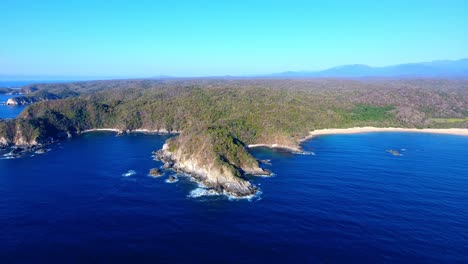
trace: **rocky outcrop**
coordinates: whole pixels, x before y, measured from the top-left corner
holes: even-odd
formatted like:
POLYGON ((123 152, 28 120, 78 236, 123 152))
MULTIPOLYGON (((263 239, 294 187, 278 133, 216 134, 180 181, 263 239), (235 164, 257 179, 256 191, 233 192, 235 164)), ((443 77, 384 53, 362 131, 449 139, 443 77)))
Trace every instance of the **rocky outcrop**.
POLYGON ((42 101, 55 100, 60 99, 60 97, 55 94, 44 91, 38 91, 36 92, 30 94, 30 95, 14 97, 7 100, 6 105, 26 105, 42 101))
POLYGON ((257 188, 253 186, 250 182, 237 176, 235 172, 230 169, 223 166, 217 166, 212 163, 207 163, 198 159, 194 156, 188 157, 182 151, 170 152, 167 144, 165 144, 162 150, 158 151, 157 157, 166 164, 171 163, 173 164, 172 168, 176 171, 186 173, 207 187, 212 188, 219 193, 223 193, 239 197, 254 195, 257 191, 257 188))
POLYGON ((157 168, 154 168, 149 171, 149 176, 154 177, 159 177, 163 176, 164 172, 157 168))
MULTIPOLYGON (((33 126, 32 124, 25 120, 5 120, 0 122, 0 148, 12 147, 16 147, 22 149, 34 149, 42 145, 38 138, 40 133, 39 129, 33 126)), ((45 143, 46 139, 45 141, 41 143, 45 143)))
POLYGON ((10 142, 4 137, 0 137, 0 149, 3 148, 5 148, 9 146, 10 144, 10 142))
POLYGON ((33 99, 25 96, 21 96, 17 97, 10 98, 6 101, 6 105, 27 105, 35 102, 37 101, 33 99))
POLYGON ((270 173, 259 167, 258 161, 247 152, 242 144, 229 134, 218 130, 207 129, 194 132, 184 133, 177 137, 169 139, 164 145, 162 149, 156 152, 156 157, 160 160, 165 163, 165 167, 174 169, 175 171, 187 173, 207 187, 213 189, 217 192, 238 197, 242 197, 254 195, 258 189, 242 176, 246 174, 263 175, 267 175, 270 173))
POLYGON ((18 100, 15 98, 10 98, 6 101, 6 105, 19 105, 23 103, 22 101, 18 100))

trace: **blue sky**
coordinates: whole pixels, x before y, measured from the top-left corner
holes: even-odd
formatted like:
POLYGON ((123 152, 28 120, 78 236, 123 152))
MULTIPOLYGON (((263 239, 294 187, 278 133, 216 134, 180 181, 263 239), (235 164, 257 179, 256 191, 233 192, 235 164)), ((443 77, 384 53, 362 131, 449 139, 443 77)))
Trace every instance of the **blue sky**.
POLYGON ((338 65, 359 63, 376 66, 441 59, 456 59, 468 57, 468 1, 439 0, 409 1, 301 1, 297 0, 277 1, 244 0, 228 1, 186 1, 178 0, 156 1, 110 1, 88 0, 73 1, 29 0, 0 0, 0 75, 42 75, 143 77, 163 75, 189 76, 259 74, 295 70, 317 70, 338 65))

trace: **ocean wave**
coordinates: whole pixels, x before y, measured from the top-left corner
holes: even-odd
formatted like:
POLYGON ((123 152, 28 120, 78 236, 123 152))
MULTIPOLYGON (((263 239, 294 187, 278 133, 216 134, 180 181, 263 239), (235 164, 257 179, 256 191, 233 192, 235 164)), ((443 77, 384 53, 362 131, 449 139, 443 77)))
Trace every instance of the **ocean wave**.
POLYGON ((276 174, 272 172, 269 174, 251 174, 256 177, 266 178, 270 178, 276 176, 276 174))
POLYGON ((44 154, 52 150, 50 149, 39 149, 33 152, 36 154, 40 154, 38 155, 44 154))
POLYGON ((165 180, 165 182, 171 184, 171 183, 175 183, 179 181, 178 177, 175 175, 171 175, 173 176, 169 176, 169 178, 165 180), (170 178, 173 177, 173 179, 170 178))
POLYGON ((11 153, 6 153, 2 155, 2 158, 0 158, 2 160, 11 159, 15 159, 20 157, 17 155, 15 155, 11 153))
POLYGON ((122 174, 122 176, 127 177, 128 177, 132 176, 136 174, 136 171, 132 170, 131 170, 127 171, 127 172, 122 174))
POLYGON ((246 200, 250 202, 253 201, 257 201, 261 200, 261 196, 262 192, 261 190, 258 190, 255 194, 247 196, 240 197, 231 195, 231 194, 223 192, 222 193, 218 192, 213 189, 205 187, 202 186, 204 185, 199 185, 198 187, 191 191, 189 195, 187 195, 187 197, 192 198, 199 198, 208 197, 223 196, 229 200, 230 201, 235 201, 246 200))
POLYGON ((316 154, 314 152, 310 151, 295 151, 292 153, 299 155, 311 155, 315 156, 316 154))
POLYGON ((15 159, 19 157, 11 156, 8 156, 0 158, 0 160, 2 160, 15 159))
POLYGON ((238 197, 230 195, 226 195, 229 201, 235 201, 246 200, 250 202, 256 201, 260 201, 262 199, 261 197, 262 191, 259 189, 255 194, 247 196, 242 197, 238 197))
POLYGON ((188 196, 188 197, 193 198, 198 198, 206 196, 217 196, 222 195, 219 193, 212 189, 202 188, 204 187, 199 187, 193 190, 192 190, 188 196))

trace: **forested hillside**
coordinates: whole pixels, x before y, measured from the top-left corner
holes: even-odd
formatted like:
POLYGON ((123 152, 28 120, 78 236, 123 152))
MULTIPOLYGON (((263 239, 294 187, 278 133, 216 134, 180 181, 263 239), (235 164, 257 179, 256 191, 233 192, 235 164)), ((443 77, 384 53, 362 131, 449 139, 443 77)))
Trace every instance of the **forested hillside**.
MULTIPOLYGON (((3 145, 24 145, 50 142, 64 136, 95 128, 115 128, 123 131, 141 129, 175 132, 183 131, 184 151, 189 152, 196 149, 192 144, 203 145, 198 139, 208 139, 214 147, 207 147, 206 151, 220 154, 206 157, 216 157, 217 162, 239 170, 247 164, 251 167, 251 155, 238 154, 238 146, 260 143, 297 147, 300 139, 308 135, 309 131, 324 128, 341 128, 358 126, 431 128, 468 127, 468 80, 381 80, 301 79, 287 80, 265 79, 182 79, 178 80, 133 80, 84 82, 28 86, 40 90, 25 96, 29 97, 44 94, 57 96, 31 105, 16 120, 0 121, 0 138, 3 145), (228 142, 237 142, 233 146, 228 142)), ((182 147, 178 140, 172 140, 173 146, 182 147)))

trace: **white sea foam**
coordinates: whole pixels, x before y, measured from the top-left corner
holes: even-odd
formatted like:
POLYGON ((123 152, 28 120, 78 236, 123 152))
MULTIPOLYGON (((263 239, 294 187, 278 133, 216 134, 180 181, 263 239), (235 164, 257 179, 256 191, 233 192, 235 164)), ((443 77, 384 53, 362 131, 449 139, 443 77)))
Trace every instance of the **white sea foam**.
POLYGON ((313 152, 309 151, 295 151, 292 153, 299 155, 317 155, 313 152))
POLYGON ((193 190, 192 190, 188 196, 188 197, 193 198, 198 198, 206 196, 216 196, 221 195, 221 194, 212 189, 202 188, 204 187, 199 187, 193 190))
POLYGON ((4 156, 0 159, 4 160, 9 159, 14 159, 19 157, 11 153, 6 153, 1 156, 4 156))
POLYGON ((40 154, 38 155, 44 154, 50 151, 52 149, 40 149, 38 150, 37 150, 33 153, 38 154, 40 154))
POLYGON ((176 178, 175 179, 171 181, 170 179, 166 179, 165 182, 167 183, 171 183, 169 184, 174 183, 175 183, 179 181, 178 177, 174 175, 172 175, 176 178))
POLYGON ((5 156, 1 158, 0 159, 1 160, 14 159, 18 157, 10 156, 5 156))
POLYGON ((132 176, 136 174, 136 171, 132 170, 131 170, 127 171, 127 172, 122 174, 122 176, 127 177, 128 177, 132 176))
POLYGON ((266 175, 267 174, 253 174, 253 176, 257 177, 266 178, 270 178, 276 176, 276 174, 272 172, 271 173, 266 175))
POLYGON ((239 197, 231 195, 227 193, 220 193, 212 189, 200 186, 195 189, 191 191, 189 195, 186 197, 193 198, 209 197, 218 196, 224 196, 230 201, 237 201, 242 200, 253 201, 257 201, 261 200, 261 194, 262 194, 261 190, 258 190, 256 194, 247 196, 239 197))
POLYGON ((238 197, 230 195, 226 195, 228 198, 228 200, 233 201, 246 200, 250 202, 254 201, 258 201, 262 199, 261 197, 262 191, 259 189, 255 194, 247 196, 242 197, 238 197))

